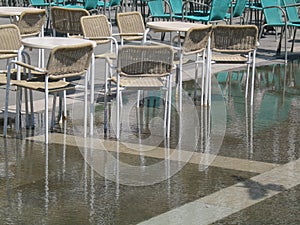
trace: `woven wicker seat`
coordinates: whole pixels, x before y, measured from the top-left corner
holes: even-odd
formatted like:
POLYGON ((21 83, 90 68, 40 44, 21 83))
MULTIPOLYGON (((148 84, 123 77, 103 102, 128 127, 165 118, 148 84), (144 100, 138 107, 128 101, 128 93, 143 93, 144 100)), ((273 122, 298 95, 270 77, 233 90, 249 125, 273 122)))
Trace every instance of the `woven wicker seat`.
POLYGON ((133 12, 128 12, 118 13, 117 16, 117 23, 121 40, 121 45, 123 45, 125 40, 127 42, 136 41, 141 41, 144 39, 145 31, 145 27, 144 23, 143 18, 140 12, 135 11, 133 12))
POLYGON ((83 32, 82 31, 80 20, 81 17, 90 15, 88 11, 84 9, 77 8, 75 8, 52 7, 51 10, 52 25, 53 31, 54 32, 53 36, 56 36, 56 32, 67 35, 68 36, 73 36, 77 37, 78 36, 82 36, 83 32))
POLYGON ((113 80, 117 85, 117 133, 116 135, 118 140, 120 136, 120 113, 121 91, 126 90, 140 90, 159 89, 166 88, 167 92, 167 100, 164 102, 169 102, 165 106, 165 116, 165 127, 167 127, 167 138, 170 134, 170 124, 171 102, 171 83, 173 64, 173 49, 169 46, 132 46, 128 45, 120 48, 117 57, 117 76, 113 80))
MULTIPOLYGON (((251 104, 253 104, 254 79, 255 71, 255 64, 256 50, 258 46, 258 28, 254 25, 218 25, 213 28, 211 43, 211 48, 212 52, 211 61, 213 63, 228 63, 247 64, 247 72, 246 83, 245 98, 247 98, 248 90, 248 83, 250 72, 250 68, 252 65, 252 81, 251 100, 251 104)), ((210 93, 207 94, 210 96, 210 93)))
MULTIPOLYGON (((85 114, 87 111, 87 78, 86 74, 90 64, 93 51, 93 45, 89 42, 84 44, 57 47, 51 50, 48 61, 47 68, 40 68, 18 61, 14 61, 10 63, 8 68, 7 79, 10 80, 11 76, 10 69, 14 64, 26 68, 30 71, 37 71, 40 73, 39 77, 33 77, 26 80, 20 80, 13 82, 14 85, 33 90, 45 92, 45 143, 48 144, 48 96, 50 92, 56 92, 65 90, 71 88, 75 88, 69 83, 64 81, 64 78, 72 77, 85 76, 85 114)), ((7 82, 6 91, 6 99, 4 121, 4 136, 6 136, 7 130, 8 104, 10 82, 7 82)), ((84 135, 86 135, 87 114, 84 116, 84 135)), ((17 124, 16 130, 20 129, 17 124)), ((18 116, 20 111, 16 111, 18 116)))
POLYGON ((179 55, 179 66, 180 70, 179 77, 179 82, 180 110, 182 103, 181 105, 182 98, 181 94, 182 90, 182 70, 184 59, 182 58, 186 55, 190 55, 194 54, 195 56, 195 62, 196 66, 195 73, 195 97, 196 95, 197 82, 198 76, 199 64, 202 64, 202 79, 201 102, 202 106, 204 103, 204 78, 206 77, 205 68, 207 68, 207 66, 205 66, 205 58, 208 45, 209 38, 212 30, 212 25, 203 25, 205 26, 198 27, 194 27, 190 28, 186 34, 184 41, 181 47, 179 48, 174 47, 176 48, 174 49, 178 49, 179 55))
POLYGON ((16 25, 17 25, 20 31, 21 37, 37 36, 41 34, 43 37, 43 27, 45 23, 46 19, 46 13, 45 9, 41 9, 39 10, 31 10, 22 12, 18 21, 16 21, 16 25))

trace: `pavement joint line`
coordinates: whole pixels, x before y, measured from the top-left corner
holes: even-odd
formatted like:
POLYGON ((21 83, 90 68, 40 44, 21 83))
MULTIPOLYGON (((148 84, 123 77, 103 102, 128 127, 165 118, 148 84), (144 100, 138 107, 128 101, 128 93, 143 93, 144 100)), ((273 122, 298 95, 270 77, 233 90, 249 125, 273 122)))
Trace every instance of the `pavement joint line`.
MULTIPOLYGON (((173 161, 180 161, 207 166, 219 167, 219 168, 256 173, 260 174, 279 166, 279 164, 270 163, 255 161, 251 160, 220 156, 207 153, 192 152, 184 150, 177 151, 174 149, 170 149, 171 155, 170 159, 173 161)), ((61 144, 65 144, 71 146, 76 146, 80 147, 89 146, 89 148, 93 148, 95 150, 100 150, 104 151, 115 152, 117 147, 113 146, 118 142, 111 140, 105 140, 94 138, 85 138, 77 136, 54 133, 50 133, 49 136, 49 143, 61 144)), ((148 157, 163 159, 165 158, 165 148, 149 146, 143 146, 143 150, 148 149, 142 152, 143 156, 148 157)), ((139 155, 142 154, 138 151, 129 149, 124 145, 120 145, 120 152, 123 153, 135 155, 139 155)), ((27 137, 26 140, 44 142, 44 135, 38 135, 40 136, 27 137)), ((139 149, 141 146, 137 144, 135 149, 139 149)), ((129 144, 134 146, 135 144, 129 144)))
POLYGON ((178 224, 201 225, 207 225, 222 219, 251 206, 274 196, 282 192, 290 189, 300 184, 300 159, 298 159, 277 167, 271 170, 253 177, 248 180, 233 185, 194 201, 159 215, 141 223, 138 225, 145 225, 149 224, 154 225, 165 224, 180 225, 178 224))

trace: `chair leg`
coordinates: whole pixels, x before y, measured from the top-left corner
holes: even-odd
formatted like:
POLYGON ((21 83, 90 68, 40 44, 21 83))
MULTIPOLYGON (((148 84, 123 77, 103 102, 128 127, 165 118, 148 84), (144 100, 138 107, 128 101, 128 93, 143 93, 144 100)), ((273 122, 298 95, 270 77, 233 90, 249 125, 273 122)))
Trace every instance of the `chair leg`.
POLYGON ((170 138, 170 134, 171 120, 171 113, 172 107, 171 109, 172 105, 171 103, 172 95, 172 87, 171 83, 172 77, 172 73, 169 77, 168 86, 168 115, 167 130, 167 138, 170 138))
POLYGON ((117 103, 116 118, 116 123, 117 127, 116 130, 116 137, 118 141, 120 137, 120 96, 119 77, 117 79, 117 101, 116 105, 117 103))
POLYGON ((48 131, 49 127, 48 122, 48 113, 49 115, 48 108, 48 99, 49 95, 48 90, 48 79, 49 79, 47 75, 45 78, 45 119, 44 117, 45 123, 45 143, 47 146, 48 142, 48 131))
POLYGON ((87 95, 88 87, 87 89, 88 83, 88 77, 89 76, 85 75, 84 82, 84 138, 88 137, 87 136, 87 95))
MULTIPOLYGON (((5 137, 7 136, 7 132, 8 116, 8 106, 10 85, 10 82, 7 82, 6 86, 6 90, 5 103, 4 120, 3 135, 5 137)), ((9 63, 8 66, 8 68, 7 81, 10 81, 10 75, 11 67, 11 63, 9 63)))
POLYGON ((254 97, 254 89, 255 69, 256 63, 255 65, 256 61, 255 63, 256 49, 253 53, 253 57, 252 70, 252 77, 251 92, 251 106, 253 105, 254 97))

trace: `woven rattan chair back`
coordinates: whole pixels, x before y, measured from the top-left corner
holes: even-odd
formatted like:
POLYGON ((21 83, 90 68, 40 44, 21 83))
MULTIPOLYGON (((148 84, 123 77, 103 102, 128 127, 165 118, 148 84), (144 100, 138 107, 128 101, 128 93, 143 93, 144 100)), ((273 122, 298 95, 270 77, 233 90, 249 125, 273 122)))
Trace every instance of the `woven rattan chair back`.
POLYGON ((212 25, 205 25, 207 26, 190 28, 186 34, 182 47, 184 53, 187 54, 192 54, 203 51, 204 50, 207 48, 209 38, 211 34, 212 30, 212 25))
POLYGON ((39 35, 42 31, 46 20, 46 13, 45 9, 41 9, 39 10, 29 11, 25 11, 21 13, 20 17, 16 24, 18 27, 20 31, 21 36, 24 37, 31 36, 35 36, 39 35))
POLYGON ((86 16, 90 15, 88 11, 84 9, 74 8, 73 8, 52 7, 51 12, 52 23, 52 27, 56 33, 57 32, 69 35, 81 35, 83 34, 81 26, 80 19, 82 16, 86 16))
POLYGON ((170 74, 173 67, 173 49, 168 46, 131 46, 127 45, 119 49, 117 62, 118 70, 121 76, 142 76, 140 77, 153 76, 157 77, 160 76, 165 76, 170 74))
POLYGON ((47 74, 53 79, 59 79, 65 77, 72 77, 77 76, 84 75, 89 67, 91 61, 91 57, 93 52, 93 45, 90 43, 86 43, 78 45, 61 46, 54 48, 50 53, 47 65, 47 74))
POLYGON ((106 38, 112 36, 111 27, 110 23, 105 15, 94 15, 92 16, 85 16, 81 17, 81 24, 84 38, 92 40, 96 40, 97 44, 107 43, 111 41, 106 38))
POLYGON ((143 38, 143 34, 145 30, 145 26, 144 23, 143 18, 140 12, 134 11, 135 12, 130 12, 118 13, 117 16, 117 22, 118 28, 122 38, 127 41, 138 40, 142 40, 143 38), (129 36, 123 35, 125 34, 130 34, 129 36), (137 35, 132 35, 135 34, 137 35))
POLYGON ((246 53, 252 51, 256 49, 258 45, 258 30, 257 26, 253 25, 218 25, 213 28, 211 43, 211 49, 214 51, 219 52, 236 53, 234 52, 241 53, 246 53))
POLYGON ((4 59, 16 57, 19 49, 22 47, 21 38, 19 30, 17 26, 13 24, 8 24, 6 25, 0 25, 0 59, 4 59))

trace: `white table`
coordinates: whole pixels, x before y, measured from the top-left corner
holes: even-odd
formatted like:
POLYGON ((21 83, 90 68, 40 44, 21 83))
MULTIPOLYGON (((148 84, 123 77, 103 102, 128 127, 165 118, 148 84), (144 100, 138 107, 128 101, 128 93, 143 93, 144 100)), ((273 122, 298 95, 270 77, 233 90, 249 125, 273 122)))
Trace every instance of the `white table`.
POLYGON ((20 16, 23 11, 30 11, 41 10, 37 8, 25 7, 0 7, 0 17, 13 17, 20 16))
POLYGON ((147 27, 156 32, 187 32, 190 28, 195 27, 201 27, 206 25, 200 24, 187 22, 173 21, 157 21, 155 22, 148 22, 146 25, 147 27))
MULTIPOLYGON (((80 44, 85 43, 92 43, 94 48, 95 46, 96 48, 96 42, 94 41, 88 40, 81 38, 56 37, 50 37, 46 36, 48 37, 30 37, 22 39, 22 44, 26 47, 33 48, 42 49, 42 52, 44 49, 48 49, 50 50, 56 47, 61 46, 67 46, 80 44)), ((90 74, 90 78, 91 94, 90 98, 91 104, 91 110, 90 127, 90 131, 91 135, 93 133, 94 101, 94 66, 95 68, 94 61, 94 56, 92 56, 92 71, 90 74)), ((43 51, 42 54, 42 62, 41 64, 43 68, 44 66, 44 53, 43 51)), ((64 95, 64 102, 66 102, 65 97, 65 92, 64 95)), ((65 113, 66 111, 66 105, 65 107, 65 113)))

